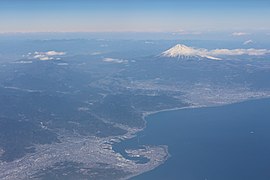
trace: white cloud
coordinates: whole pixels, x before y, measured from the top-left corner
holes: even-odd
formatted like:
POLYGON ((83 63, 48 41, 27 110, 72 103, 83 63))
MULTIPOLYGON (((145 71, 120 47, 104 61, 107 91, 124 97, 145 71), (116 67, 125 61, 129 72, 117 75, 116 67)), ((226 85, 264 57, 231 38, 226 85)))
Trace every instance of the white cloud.
POLYGON ((43 61, 50 60, 54 60, 54 58, 52 57, 47 57, 49 56, 45 57, 40 57, 35 59, 39 59, 43 61))
POLYGON ((57 65, 62 66, 66 66, 70 64, 66 63, 58 63, 57 65))
POLYGON ((228 49, 218 49, 209 51, 210 54, 213 55, 220 55, 237 56, 242 55, 259 56, 269 54, 270 54, 270 50, 264 49, 256 49, 250 48, 252 49, 230 49, 232 50, 228 49))
POLYGON ((58 56, 62 56, 66 54, 66 52, 65 52, 50 51, 46 52, 40 52, 28 53, 27 57, 31 59, 38 59, 43 61, 52 60, 60 60, 60 57, 55 57, 58 56))
POLYGON ((249 33, 243 32, 235 32, 231 34, 233 35, 231 36, 244 36, 249 35, 249 33))
POLYGON ((67 54, 64 52, 59 52, 53 51, 49 51, 44 53, 48 56, 61 56, 67 54))
POLYGON ((243 45, 246 45, 254 43, 253 42, 253 40, 248 40, 244 42, 243 45))
POLYGON ((148 44, 154 44, 154 42, 152 41, 146 41, 143 43, 148 44))
POLYGON ((20 64, 31 64, 33 62, 31 61, 17 61, 13 63, 20 64))
POLYGON ((94 52, 90 54, 94 56, 97 55, 101 55, 103 53, 101 52, 94 52))
POLYGON ((128 63, 128 60, 119 59, 111 58, 104 58, 103 61, 105 62, 118 63, 128 63))
POLYGON ((203 57, 214 60, 221 60, 223 59, 219 58, 207 55, 201 55, 201 57, 203 57))

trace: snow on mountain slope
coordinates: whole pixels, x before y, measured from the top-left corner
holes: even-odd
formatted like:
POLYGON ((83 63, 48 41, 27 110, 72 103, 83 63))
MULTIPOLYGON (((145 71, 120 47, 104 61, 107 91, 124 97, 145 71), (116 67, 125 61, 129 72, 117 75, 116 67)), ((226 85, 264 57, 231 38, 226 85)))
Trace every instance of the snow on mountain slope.
POLYGON ((200 58, 206 58, 216 60, 222 60, 219 58, 213 57, 209 55, 208 54, 208 50, 204 49, 194 49, 196 48, 186 46, 181 44, 177 44, 177 45, 162 53, 161 55, 165 57, 170 57, 187 58, 195 57, 200 58))

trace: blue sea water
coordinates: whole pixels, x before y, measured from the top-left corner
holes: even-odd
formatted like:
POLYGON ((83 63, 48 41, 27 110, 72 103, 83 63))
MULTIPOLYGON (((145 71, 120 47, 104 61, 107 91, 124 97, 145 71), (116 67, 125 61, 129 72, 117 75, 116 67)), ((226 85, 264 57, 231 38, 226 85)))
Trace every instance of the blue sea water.
POLYGON ((182 110, 166 112, 162 112, 146 117, 147 125, 146 129, 138 134, 138 137, 121 143, 121 147, 129 148, 146 144, 155 145, 168 145, 169 151, 171 156, 164 164, 153 170, 132 179, 137 180, 150 180, 148 179, 162 180, 166 179, 171 180, 270 180, 270 99, 260 99, 225 106, 182 110))

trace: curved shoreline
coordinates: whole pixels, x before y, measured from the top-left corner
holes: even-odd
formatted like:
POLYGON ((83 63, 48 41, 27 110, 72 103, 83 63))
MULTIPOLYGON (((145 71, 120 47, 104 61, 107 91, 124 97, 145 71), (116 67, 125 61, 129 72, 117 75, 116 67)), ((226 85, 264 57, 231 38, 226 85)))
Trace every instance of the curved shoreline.
MULTIPOLYGON (((133 138, 137 136, 139 132, 144 131, 147 125, 147 121, 146 118, 152 115, 153 115, 164 112, 176 111, 180 110, 189 109, 209 108, 214 108, 218 107, 225 106, 242 103, 244 102, 253 101, 268 99, 270 99, 267 95, 266 97, 252 98, 251 98, 244 100, 236 102, 220 104, 211 105, 207 106, 191 106, 175 108, 165 109, 157 111, 145 112, 143 113, 142 117, 145 122, 145 127, 141 129, 140 129, 136 132, 134 137, 133 138)), ((171 156, 169 152, 169 147, 166 145, 162 145, 163 146, 167 146, 166 152, 167 154, 167 158, 158 166, 150 170, 150 171, 156 168, 165 163, 171 156)), ((144 172, 143 172, 136 175, 128 178, 137 177, 135 176, 141 175, 147 172, 150 172, 148 171, 144 172)), ((161 146, 160 145, 156 145, 159 146, 161 146)), ((124 139, 127 140, 129 139, 124 139)))
MULTIPOLYGON (((142 113, 142 117, 145 122, 145 127, 140 129, 125 127, 122 128, 127 128, 128 132, 127 134, 121 136, 107 137, 105 138, 76 136, 67 134, 61 143, 48 145, 36 145, 37 152, 33 154, 29 154, 23 158, 10 163, 5 163, 1 164, 2 169, 0 174, 1 174, 2 179, 23 179, 29 172, 29 175, 36 172, 40 169, 52 166, 56 162, 67 161, 71 161, 84 163, 90 167, 94 165, 98 162, 103 162, 105 163, 109 161, 111 166, 114 168, 128 171, 129 169, 131 174, 122 179, 127 179, 141 175, 154 169, 165 163, 170 156, 169 151, 169 147, 165 145, 159 145, 152 147, 148 146, 150 151, 154 150, 150 156, 153 160, 150 164, 138 165, 133 161, 124 158, 119 154, 110 149, 112 145, 120 142, 129 140, 137 136, 139 132, 145 130, 147 121, 146 117, 162 112, 177 111, 177 110, 201 108, 217 107, 219 106, 189 106, 187 107, 174 108, 142 113), (160 152, 159 157, 155 159, 155 152, 160 152), (31 164, 38 164, 35 166, 31 166, 31 164), (118 166, 118 163, 123 166, 118 166), (161 161, 154 161, 159 160, 161 161)), ((254 101, 264 99, 269 99, 269 97, 262 98, 251 98, 244 101, 254 101)), ((144 151, 142 155, 148 155, 144 151)), ((237 104, 242 102, 230 103, 233 104, 237 104)), ((231 104, 222 104, 226 106, 231 104)), ((139 151, 135 151, 136 154, 139 151)))

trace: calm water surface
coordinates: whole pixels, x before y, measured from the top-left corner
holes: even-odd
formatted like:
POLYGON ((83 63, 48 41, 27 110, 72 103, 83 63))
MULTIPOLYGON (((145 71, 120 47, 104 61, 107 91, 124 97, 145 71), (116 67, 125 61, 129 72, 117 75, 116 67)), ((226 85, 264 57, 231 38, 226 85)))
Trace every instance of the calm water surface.
POLYGON ((147 128, 143 131, 135 138, 121 143, 114 148, 121 152, 125 148, 137 147, 144 144, 157 145, 168 145, 171 157, 164 164, 150 172, 141 175, 132 179, 139 180, 147 180, 151 179, 156 180, 230 180, 270 180, 270 99, 263 99, 261 100, 254 100, 236 104, 210 108, 188 109, 176 111, 158 113, 147 117, 147 128))

